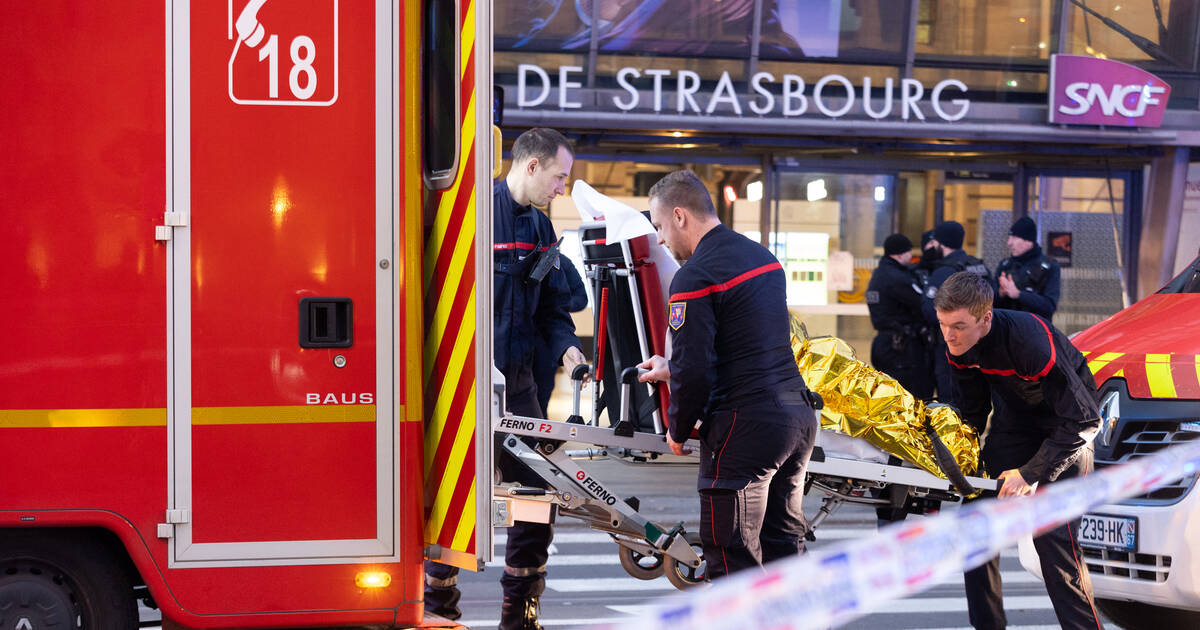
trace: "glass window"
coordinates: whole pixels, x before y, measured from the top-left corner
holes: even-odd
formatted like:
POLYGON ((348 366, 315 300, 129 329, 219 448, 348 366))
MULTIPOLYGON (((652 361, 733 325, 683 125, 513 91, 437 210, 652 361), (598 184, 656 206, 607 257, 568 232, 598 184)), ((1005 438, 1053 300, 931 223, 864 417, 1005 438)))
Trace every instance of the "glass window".
POLYGON ((882 86, 887 78, 891 77, 898 86, 901 76, 901 68, 893 66, 884 66, 856 65, 808 62, 804 63, 763 61, 758 64, 757 71, 762 72, 770 72, 778 83, 785 74, 793 74, 801 76, 805 81, 805 92, 811 94, 816 81, 825 75, 838 74, 847 77, 860 93, 864 77, 870 77, 874 87, 882 86))
POLYGON ((499 0, 495 6, 495 32, 497 49, 563 50, 588 50, 594 25, 599 50, 611 52, 647 52, 661 54, 748 57, 754 9, 754 0, 605 0, 499 0))
POLYGON ((1051 38, 1055 25, 1054 0, 919 0, 915 51, 919 59, 923 56, 946 57, 965 57, 1009 63, 1045 63, 1053 49, 1051 38))
MULTIPOLYGON (((1003 247, 1006 236, 996 236, 996 234, 1007 235, 1008 225, 1001 230, 984 231, 981 219, 983 212, 995 212, 1011 218, 1013 197, 1011 182, 987 181, 973 181, 969 179, 960 179, 950 174, 946 179, 944 191, 943 219, 956 221, 963 225, 965 230, 963 250, 969 254, 983 258, 985 253, 990 253, 992 247, 1003 247)), ((996 262, 1007 255, 1006 253, 989 262, 989 269, 994 271, 996 262)))
MULTIPOLYGON (((1061 295, 1053 320, 1054 325, 1068 334, 1085 329, 1123 308, 1120 268, 1118 248, 1124 240, 1125 180, 1117 177, 1111 180, 1111 198, 1108 180, 1104 177, 1066 177, 1041 175, 1029 181, 1029 215, 1038 225, 1038 243, 1045 254, 1059 261, 1061 268, 1061 295)), ((994 204, 980 204, 978 232, 986 237, 979 245, 978 254, 994 272, 999 261, 1011 254, 1007 246, 1007 233, 1015 218, 1008 207, 996 209, 994 204)))
POLYGON ((1014 70, 985 70, 962 68, 928 67, 915 67, 912 76, 928 86, 933 85, 944 79, 953 78, 960 80, 967 86, 969 98, 973 101, 1036 103, 1043 104, 1047 102, 1048 76, 1045 72, 1022 72, 1014 70))
POLYGON ((886 61, 888 56, 894 56, 897 62, 902 62, 904 39, 906 33, 907 3, 894 0, 864 0, 853 2, 841 0, 764 0, 761 29, 760 57, 765 59, 836 58, 850 60, 870 59, 876 61, 886 61))
POLYGON ((588 50, 590 43, 585 21, 581 19, 575 3, 562 0, 497 0, 493 5, 494 45, 497 50, 554 51, 568 49, 568 41, 574 49, 588 50))
POLYGON ((1095 55, 1125 61, 1150 68, 1171 69, 1190 71, 1196 69, 1197 33, 1200 21, 1200 3, 1195 0, 1091 0, 1086 1, 1068 0, 1067 52, 1082 55, 1095 55))
MULTIPOLYGON (((773 204, 770 216, 770 246, 788 274, 788 305, 802 320, 811 335, 835 335, 847 341, 864 361, 869 355, 870 342, 875 333, 869 321, 865 298, 866 285, 882 251, 882 241, 896 230, 896 177, 891 174, 863 173, 832 173, 785 171, 778 174, 777 204, 773 204)), ((757 214, 743 211, 738 202, 734 204, 734 227, 751 238, 758 239, 757 214)), ((747 211, 759 204, 747 204, 747 211)))
MULTIPOLYGON (((621 55, 599 55, 597 59, 596 68, 598 79, 602 77, 601 85, 616 84, 616 74, 621 68, 630 67, 640 70, 642 75, 638 78, 627 77, 628 82, 642 90, 652 89, 653 78, 644 74, 645 69, 669 69, 673 74, 662 79, 665 92, 675 92, 678 70, 689 70, 697 73, 704 82, 715 82, 720 79, 722 72, 728 72, 735 85, 744 85, 745 62, 737 60, 721 60, 680 57, 664 57, 621 55)), ((711 91, 711 85, 706 88, 711 91)))

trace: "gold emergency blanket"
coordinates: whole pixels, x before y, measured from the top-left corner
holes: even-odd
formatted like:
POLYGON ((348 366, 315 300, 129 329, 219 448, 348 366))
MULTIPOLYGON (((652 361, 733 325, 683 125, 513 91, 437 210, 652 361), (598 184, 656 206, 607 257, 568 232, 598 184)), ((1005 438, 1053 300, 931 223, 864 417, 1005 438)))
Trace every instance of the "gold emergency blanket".
POLYGON ((856 359, 853 348, 837 337, 809 337, 802 324, 793 317, 791 342, 795 359, 807 386, 824 398, 824 408, 819 412, 821 428, 860 438, 881 449, 942 478, 947 478, 936 462, 932 443, 925 430, 925 420, 929 420, 940 439, 953 456, 964 475, 975 476, 980 472, 979 438, 975 429, 963 422, 951 407, 936 404, 927 406, 902 387, 896 380, 856 359))

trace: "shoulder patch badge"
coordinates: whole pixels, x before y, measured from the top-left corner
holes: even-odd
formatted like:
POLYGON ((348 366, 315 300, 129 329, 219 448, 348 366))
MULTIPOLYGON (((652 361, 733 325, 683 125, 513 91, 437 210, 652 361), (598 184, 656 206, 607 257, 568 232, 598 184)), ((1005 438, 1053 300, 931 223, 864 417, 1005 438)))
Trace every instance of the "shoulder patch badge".
POLYGON ((669 315, 668 322, 672 329, 678 330, 685 323, 686 302, 674 302, 669 304, 669 315))

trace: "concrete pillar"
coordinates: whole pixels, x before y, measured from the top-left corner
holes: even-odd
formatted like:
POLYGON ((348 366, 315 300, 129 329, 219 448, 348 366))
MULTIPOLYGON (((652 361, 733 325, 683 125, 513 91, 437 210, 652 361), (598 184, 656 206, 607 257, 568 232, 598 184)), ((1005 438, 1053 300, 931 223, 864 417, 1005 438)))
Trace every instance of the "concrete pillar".
POLYGON ((1145 203, 1142 214, 1142 231, 1138 249, 1138 300, 1156 291, 1171 278, 1174 270, 1190 154, 1189 147, 1170 147, 1165 150, 1162 156, 1154 158, 1151 163, 1145 203))

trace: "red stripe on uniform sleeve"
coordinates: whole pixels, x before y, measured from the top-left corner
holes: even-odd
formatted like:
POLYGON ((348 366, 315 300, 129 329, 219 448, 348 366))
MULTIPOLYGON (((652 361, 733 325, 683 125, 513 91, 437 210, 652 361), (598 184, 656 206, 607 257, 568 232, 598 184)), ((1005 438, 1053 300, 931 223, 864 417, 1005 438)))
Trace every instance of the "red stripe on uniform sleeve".
POLYGON ((1056 351, 1052 334, 1045 322, 1038 316, 1030 314, 1043 328, 1046 332, 1051 353, 1050 359, 1043 369, 1037 374, 1029 378, 1029 380, 1039 380, 1047 375, 1054 365, 1056 361, 1056 351))
POLYGON ((777 261, 743 273, 726 282, 714 285, 701 289, 688 292, 673 294, 669 301, 673 302, 680 301, 702 297, 713 293, 726 291, 750 279, 776 269, 782 270, 781 264, 777 261))
POLYGON ((492 248, 496 251, 512 250, 516 249, 523 250, 532 250, 536 247, 533 243, 517 242, 510 242, 506 243, 495 243, 492 248))

